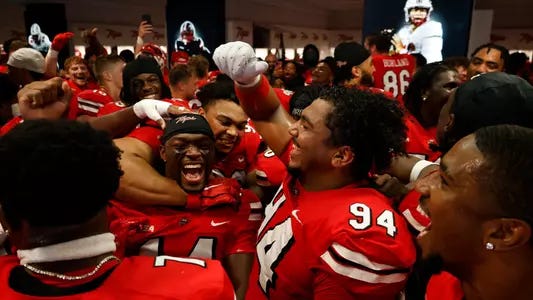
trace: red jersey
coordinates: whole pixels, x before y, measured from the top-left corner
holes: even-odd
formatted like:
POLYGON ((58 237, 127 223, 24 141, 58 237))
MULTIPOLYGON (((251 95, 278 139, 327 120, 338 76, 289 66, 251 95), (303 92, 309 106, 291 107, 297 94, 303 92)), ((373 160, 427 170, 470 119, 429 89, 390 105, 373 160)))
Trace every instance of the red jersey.
POLYGON ((197 99, 193 99, 189 100, 178 98, 172 98, 171 101, 180 103, 179 105, 177 104, 173 104, 175 105, 187 108, 191 110, 196 112, 200 108, 202 107, 202 103, 197 99))
POLYGON ((7 65, 0 65, 0 73, 4 74, 8 74, 9 73, 9 69, 7 65))
POLYGON ((280 160, 270 148, 267 148, 264 152, 260 153, 257 157, 256 170, 256 178, 258 186, 267 187, 275 187, 280 186, 283 180, 287 175, 287 168, 284 163, 280 160))
POLYGON ((373 74, 374 82, 374 86, 392 94, 397 99, 401 101, 401 99, 410 82, 415 70, 416 62, 413 56, 406 54, 396 54, 391 56, 387 55, 376 55, 372 56, 372 59, 375 70, 373 74))
POLYGON ((78 85, 73 81, 69 79, 67 80, 65 80, 71 89, 73 93, 73 95, 77 96, 79 93, 85 90, 92 90, 100 88, 98 86, 95 82, 89 81, 88 82, 85 86, 81 87, 78 85))
MULTIPOLYGON (((247 299, 280 299, 394 299, 404 288, 408 275, 416 257, 415 249, 411 236, 403 219, 392 208, 387 198, 374 189, 358 187, 353 184, 339 189, 314 192, 306 191, 297 181, 288 176, 272 202, 266 207, 264 220, 258 232, 256 249, 257 254, 252 271, 247 299)), ((288 154, 284 153, 282 161, 287 161, 288 154)))
POLYGON ((102 116, 110 114, 121 110, 127 107, 126 106, 122 101, 117 101, 115 102, 109 102, 103 105, 98 111, 97 116, 102 116))
POLYGON ((273 89, 277 96, 283 108, 290 114, 290 100, 294 92, 293 92, 289 90, 277 88, 273 88, 273 89))
POLYGON ((245 183, 247 174, 253 171, 255 171, 256 167, 257 158, 262 141, 261 137, 251 126, 247 125, 245 131, 241 136, 239 141, 229 153, 223 158, 215 163, 213 167, 213 173, 222 177, 233 178, 237 180, 241 185, 245 183))
POLYGON ((77 97, 78 101, 78 115, 97 116, 99 111, 105 104, 110 103, 114 103, 114 100, 104 89, 100 88, 101 89, 85 90, 80 92, 77 97))
POLYGON ((436 144, 436 127, 426 129, 417 121, 415 117, 407 113, 405 119, 405 124, 407 129, 406 152, 410 155, 418 157, 425 160, 434 161, 438 160, 442 154, 438 151, 431 150, 430 144, 436 144))
POLYGON ((0 129, 0 136, 2 136, 6 134, 19 124, 23 122, 23 120, 21 116, 16 116, 3 125, 0 129))
POLYGON ((434 275, 429 280, 426 290, 426 300, 460 300, 464 299, 464 293, 461 286, 461 282, 457 278, 450 274, 446 272, 441 272, 440 274, 434 275))
MULTIPOLYGON (((240 207, 237 211, 232 207, 224 206, 202 211, 198 210, 188 211, 171 207, 155 206, 135 206, 113 201, 109 203, 108 212, 110 223, 110 228, 117 238, 119 246, 119 254, 125 253, 129 255, 164 255, 198 257, 220 260, 232 254, 249 253, 255 253, 255 237, 262 218, 262 206, 258 198, 251 191, 243 190, 240 207)), ((205 188, 209 188, 209 184, 205 188)))
POLYGON ((123 259, 120 263, 114 261, 107 263, 94 275, 88 280, 67 281, 50 277, 29 275, 20 264, 17 256, 8 256, 0 257, 0 288, 2 299, 19 300, 38 300, 59 299, 70 300, 113 299, 132 299, 136 300, 161 299, 222 299, 231 300, 235 299, 233 288, 231 282, 218 261, 165 256, 151 257, 132 257, 123 259))
POLYGON ((420 232, 424 230, 429 225, 431 221, 425 212, 421 209, 420 202, 421 194, 414 189, 407 193, 401 201, 398 207, 398 210, 407 221, 416 231, 420 232))

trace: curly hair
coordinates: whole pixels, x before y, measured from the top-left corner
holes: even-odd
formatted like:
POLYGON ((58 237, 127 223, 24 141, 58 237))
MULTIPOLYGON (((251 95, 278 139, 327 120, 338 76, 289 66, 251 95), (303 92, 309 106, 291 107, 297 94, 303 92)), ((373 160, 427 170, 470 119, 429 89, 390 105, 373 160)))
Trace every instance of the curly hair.
POLYGON ((199 101, 201 102, 204 109, 208 109, 210 105, 219 100, 224 100, 233 102, 239 105, 239 101, 235 93, 234 82, 226 80, 216 80, 216 81, 209 83, 205 85, 198 91, 196 95, 199 101))
POLYGON ((326 124, 331 131, 331 143, 335 146, 345 145, 351 147, 356 159, 352 165, 352 174, 356 180, 365 179, 371 171, 381 171, 389 167, 393 155, 405 154, 406 128, 403 121, 403 113, 396 101, 392 101, 382 94, 342 87, 335 87, 324 90, 319 97, 332 104, 333 110, 327 118, 326 124))
POLYGON ((32 226, 56 227, 79 224, 87 221, 107 206, 108 200, 112 198, 118 187, 122 171, 119 164, 120 151, 105 132, 92 129, 88 124, 64 120, 55 121, 43 120, 28 120, 16 127, 0 139, 0 185, 0 203, 7 221, 12 228, 20 228, 22 219, 26 221, 32 226))
POLYGON ((439 75, 444 72, 456 70, 440 62, 436 62, 427 65, 423 67, 414 75, 412 80, 405 92, 403 98, 405 107, 418 121, 422 120, 421 109, 423 102, 423 94, 430 89, 439 75))
POLYGON ((533 227, 533 206, 530 198, 533 193, 533 156, 533 129, 512 125, 498 125, 480 128, 475 133, 476 145, 484 157, 484 161, 477 173, 478 178, 481 185, 480 190, 485 190, 486 194, 491 196, 503 217, 518 218, 526 221, 533 227))

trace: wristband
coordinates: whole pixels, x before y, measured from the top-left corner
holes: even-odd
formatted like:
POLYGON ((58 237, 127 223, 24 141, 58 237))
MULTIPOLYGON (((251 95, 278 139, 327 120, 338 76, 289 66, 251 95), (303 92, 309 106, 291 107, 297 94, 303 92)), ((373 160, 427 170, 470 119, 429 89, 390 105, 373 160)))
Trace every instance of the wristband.
POLYGON ((417 180, 419 178, 418 177, 423 169, 430 165, 438 165, 434 163, 426 160, 420 160, 415 164, 411 170, 410 175, 410 182, 413 182, 417 180))
POLYGON ((143 38, 142 38, 139 36, 137 36, 137 39, 136 44, 140 45, 144 45, 144 41, 143 38))
POLYGON ((251 83, 247 84, 243 84, 236 81, 236 85, 240 86, 238 87, 248 88, 253 87, 258 84, 261 79, 262 76, 260 75, 261 74, 257 75, 251 83))
POLYGON ((260 99, 265 98, 268 96, 270 89, 270 85, 268 81, 264 75, 258 75, 257 77, 252 84, 244 85, 238 83, 237 82, 235 86, 236 94, 237 98, 241 99, 241 100, 246 98, 245 94, 252 93, 254 94, 254 98, 260 99), (254 88, 253 91, 242 91, 242 88, 253 87, 255 86, 255 90, 254 88))

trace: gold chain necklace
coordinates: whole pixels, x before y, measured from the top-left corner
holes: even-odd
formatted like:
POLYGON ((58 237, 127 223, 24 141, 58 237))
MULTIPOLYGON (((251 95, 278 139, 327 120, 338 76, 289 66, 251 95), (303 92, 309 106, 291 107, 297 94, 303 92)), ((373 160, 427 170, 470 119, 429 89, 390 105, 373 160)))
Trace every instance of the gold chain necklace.
POLYGON ((21 265, 25 268, 29 270, 34 273, 47 276, 54 277, 58 278, 62 280, 80 280, 85 279, 92 276, 107 262, 111 260, 115 260, 120 261, 118 257, 111 255, 112 256, 108 256, 98 263, 94 269, 90 272, 82 275, 72 276, 53 272, 39 269, 27 264, 21 265))

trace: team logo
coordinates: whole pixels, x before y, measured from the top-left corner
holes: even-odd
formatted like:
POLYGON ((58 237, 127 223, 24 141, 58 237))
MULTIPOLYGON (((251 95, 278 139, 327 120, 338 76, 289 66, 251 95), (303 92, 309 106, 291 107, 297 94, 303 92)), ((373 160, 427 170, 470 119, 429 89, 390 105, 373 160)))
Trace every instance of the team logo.
POLYGON ((189 121, 193 121, 198 119, 197 118, 193 116, 180 116, 175 119, 175 124, 179 124, 181 123, 183 124, 189 121))

